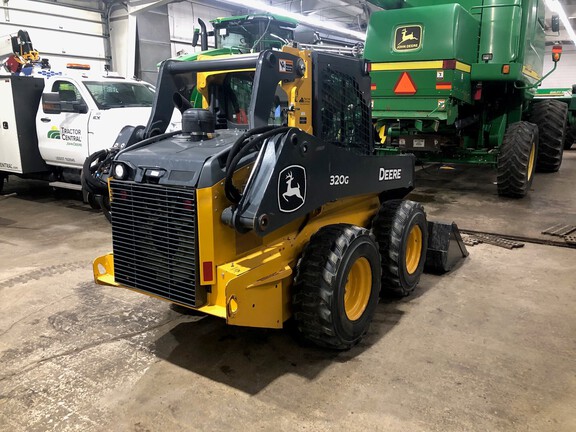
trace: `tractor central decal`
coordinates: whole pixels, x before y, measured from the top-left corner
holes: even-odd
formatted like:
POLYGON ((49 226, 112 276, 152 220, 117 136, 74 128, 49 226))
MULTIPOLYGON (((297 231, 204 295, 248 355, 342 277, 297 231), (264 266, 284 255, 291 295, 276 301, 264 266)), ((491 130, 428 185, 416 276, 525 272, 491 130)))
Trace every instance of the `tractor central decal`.
POLYGON ((48 131, 47 136, 50 139, 61 139, 61 136, 59 128, 55 126, 51 126, 53 127, 48 131))
POLYGON ((52 126, 50 130, 48 131, 47 136, 50 139, 61 140, 66 141, 66 145, 79 147, 82 146, 82 131, 79 129, 71 128, 67 128, 63 127, 59 128, 56 126, 52 126))
POLYGON ((285 168, 279 173, 278 182, 278 203, 280 211, 287 213, 294 212, 304 205, 306 198, 306 171, 304 167, 297 165, 292 165, 285 168))
POLYGON ((418 49, 421 45, 422 26, 418 25, 414 25, 410 26, 402 26, 397 28, 395 32, 395 36, 394 51, 409 51, 418 49))

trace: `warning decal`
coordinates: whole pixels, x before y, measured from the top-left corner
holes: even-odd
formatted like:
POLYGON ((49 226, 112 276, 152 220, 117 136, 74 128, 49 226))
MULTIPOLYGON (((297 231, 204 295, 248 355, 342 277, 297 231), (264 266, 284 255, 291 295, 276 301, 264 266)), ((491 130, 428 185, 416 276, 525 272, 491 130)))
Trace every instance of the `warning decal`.
POLYGON ((291 60, 283 59, 279 59, 279 71, 285 73, 291 73, 293 70, 293 61, 291 60))
POLYGON ((416 94, 417 90, 416 86, 408 72, 402 72, 394 88, 394 93, 401 95, 411 95, 416 94))

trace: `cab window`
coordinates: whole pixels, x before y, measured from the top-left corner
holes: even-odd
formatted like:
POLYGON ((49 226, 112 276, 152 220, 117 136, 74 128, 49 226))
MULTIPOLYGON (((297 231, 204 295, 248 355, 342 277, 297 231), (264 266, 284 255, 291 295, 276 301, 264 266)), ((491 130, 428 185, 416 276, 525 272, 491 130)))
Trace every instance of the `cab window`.
POLYGON ((152 107, 154 96, 154 91, 152 87, 143 83, 117 82, 107 82, 85 81, 84 83, 89 92, 94 99, 99 109, 104 109, 128 107, 152 107))
POLYGON ((51 91, 54 93, 58 93, 60 101, 65 102, 83 102, 82 96, 79 91, 75 85, 69 82, 65 81, 57 81, 53 83, 51 91))

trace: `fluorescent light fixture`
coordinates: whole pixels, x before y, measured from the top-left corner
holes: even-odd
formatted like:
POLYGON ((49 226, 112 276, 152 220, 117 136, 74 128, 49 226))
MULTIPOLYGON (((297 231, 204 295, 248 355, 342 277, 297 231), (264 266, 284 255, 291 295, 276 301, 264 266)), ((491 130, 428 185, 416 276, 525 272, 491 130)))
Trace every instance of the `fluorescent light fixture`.
POLYGON ((545 2, 550 11, 557 13, 563 25, 568 33, 574 44, 576 44, 576 34, 562 6, 558 0, 545 0, 545 2))
POLYGON ((324 21, 313 17, 287 11, 284 9, 266 4, 260 1, 232 0, 224 0, 225 3, 237 5, 246 8, 261 10, 267 12, 292 18, 303 24, 313 27, 320 28, 334 32, 340 33, 359 40, 364 41, 366 37, 365 33, 351 30, 328 21, 324 21))

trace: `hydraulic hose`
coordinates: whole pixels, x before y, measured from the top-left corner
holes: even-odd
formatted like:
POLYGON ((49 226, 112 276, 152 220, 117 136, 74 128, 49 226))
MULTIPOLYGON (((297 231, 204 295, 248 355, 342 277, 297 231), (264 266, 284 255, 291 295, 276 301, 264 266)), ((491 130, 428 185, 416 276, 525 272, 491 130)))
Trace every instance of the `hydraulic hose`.
POLYGON ((273 136, 285 133, 292 129, 291 127, 273 127, 272 131, 269 126, 261 128, 255 129, 244 134, 234 144, 228 156, 226 166, 226 174, 224 186, 224 191, 226 196, 232 203, 237 204, 241 201, 242 195, 238 188, 235 187, 233 183, 233 176, 237 166, 241 159, 247 155, 255 146, 261 143, 265 140, 273 136), (260 135, 251 139, 249 139, 251 135, 254 135, 258 129, 264 129, 267 131, 260 135))

